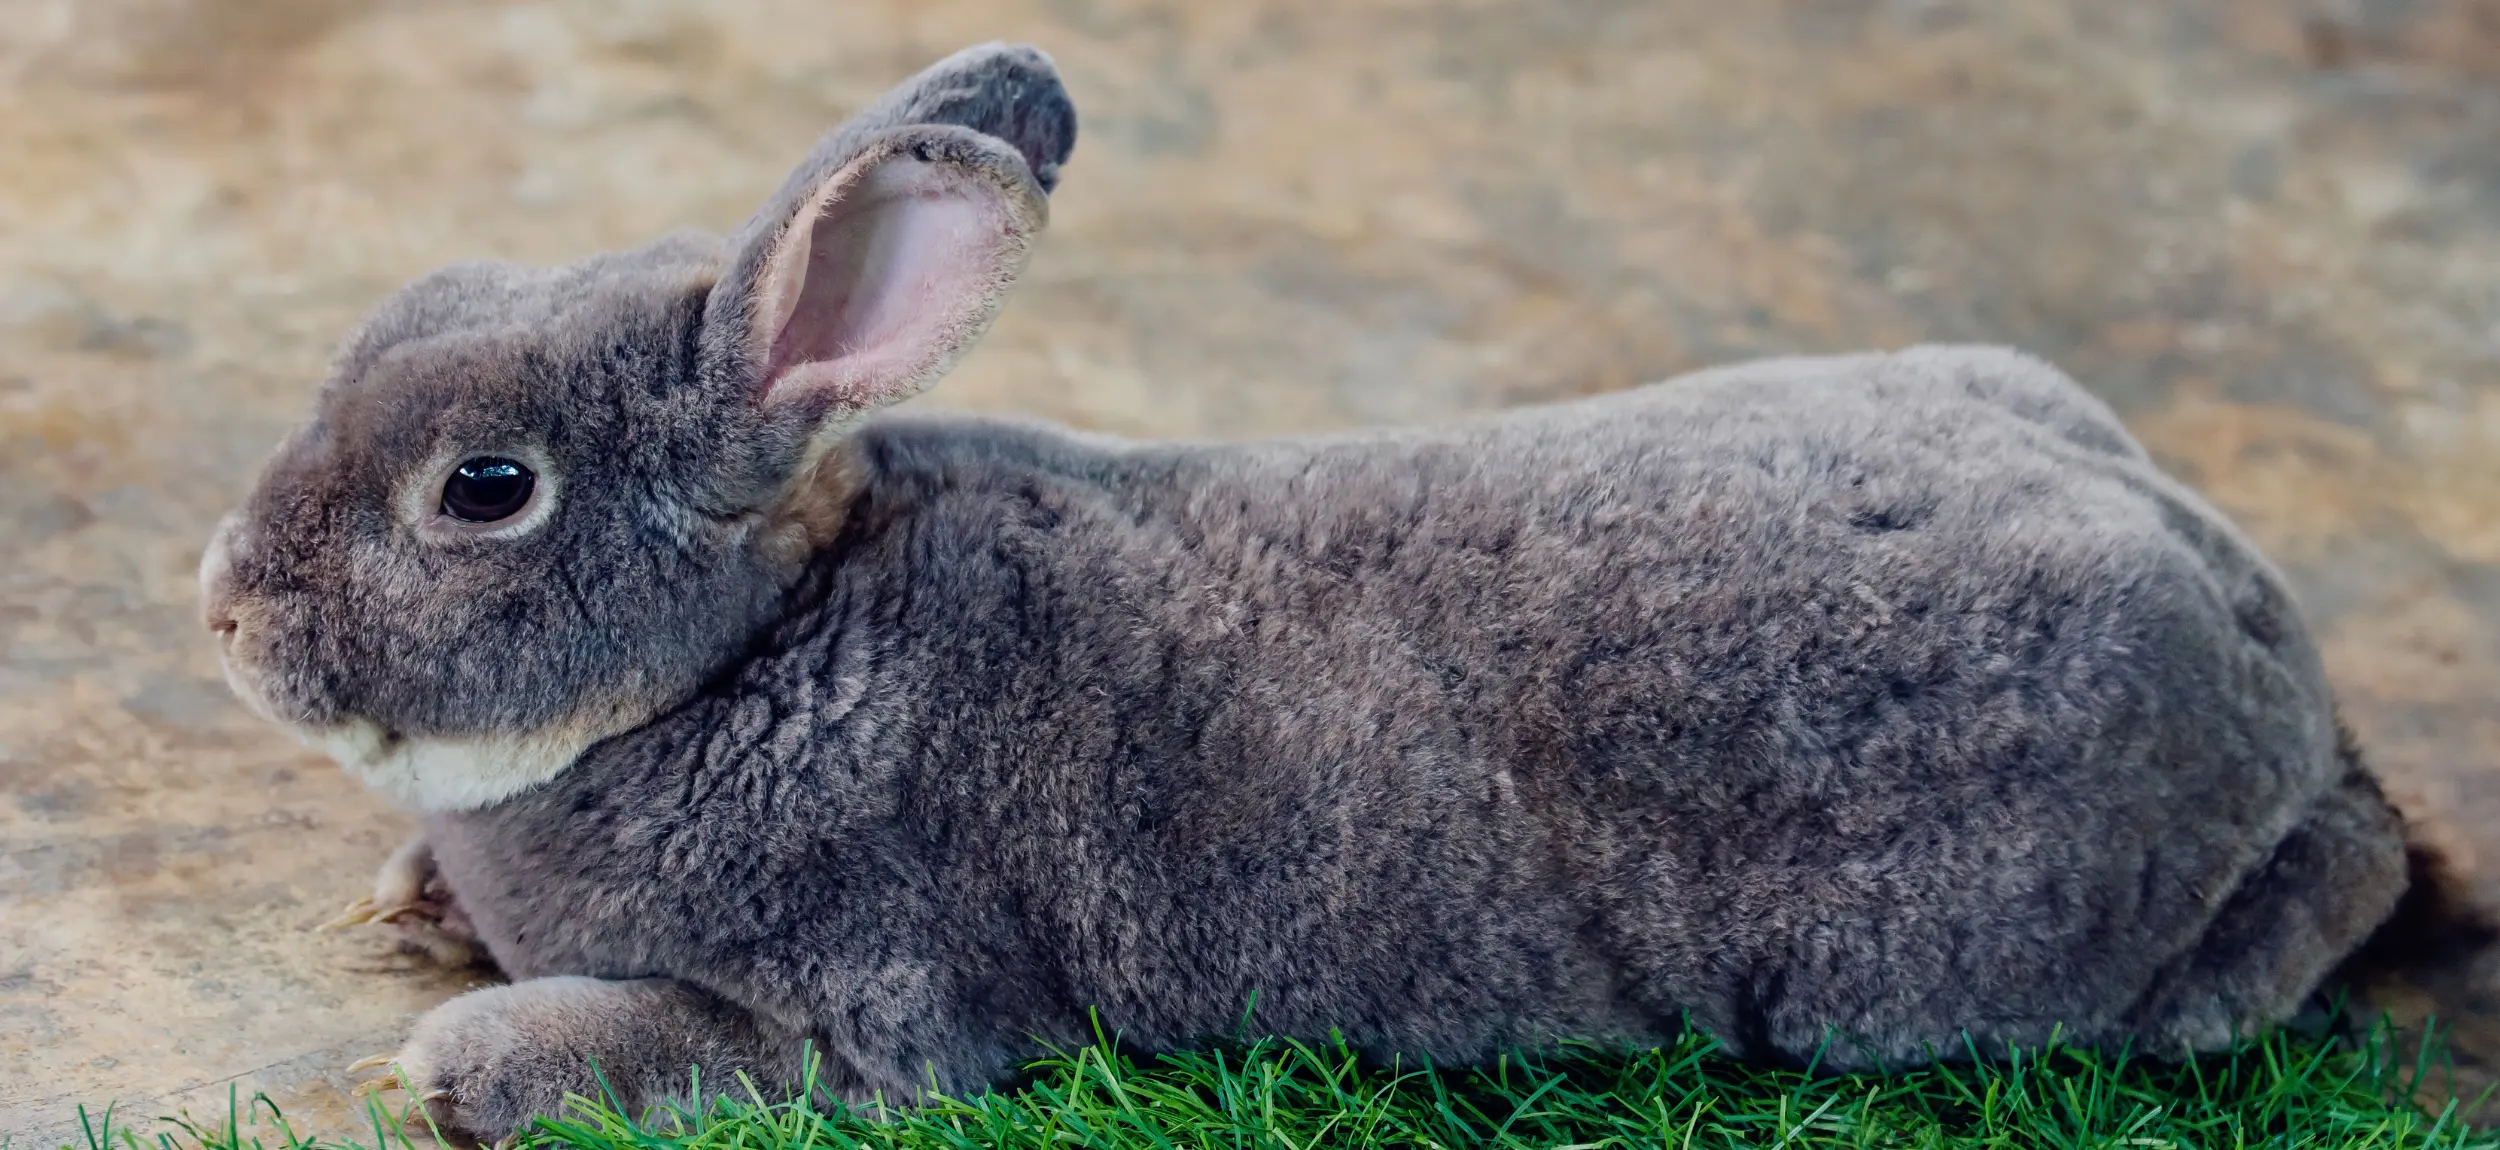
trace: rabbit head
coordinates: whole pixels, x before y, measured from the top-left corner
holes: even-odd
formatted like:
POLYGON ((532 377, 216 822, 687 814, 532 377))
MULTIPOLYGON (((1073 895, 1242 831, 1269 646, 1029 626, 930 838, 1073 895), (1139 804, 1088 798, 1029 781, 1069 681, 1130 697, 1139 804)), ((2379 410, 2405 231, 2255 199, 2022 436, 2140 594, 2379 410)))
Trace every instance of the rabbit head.
POLYGON ((403 806, 432 811, 484 806, 552 777, 587 747, 679 703, 769 631, 813 555, 839 525, 848 490, 836 443, 862 416, 925 389, 990 324, 1046 216, 1045 193, 1074 143, 1074 115, 1049 59, 1033 49, 987 44, 936 64, 830 134, 758 214, 728 241, 686 235, 554 270, 475 262, 433 272, 386 300, 344 344, 306 422, 281 445, 240 507, 220 524, 201 564, 203 610, 233 688, 251 709, 324 749, 403 806))

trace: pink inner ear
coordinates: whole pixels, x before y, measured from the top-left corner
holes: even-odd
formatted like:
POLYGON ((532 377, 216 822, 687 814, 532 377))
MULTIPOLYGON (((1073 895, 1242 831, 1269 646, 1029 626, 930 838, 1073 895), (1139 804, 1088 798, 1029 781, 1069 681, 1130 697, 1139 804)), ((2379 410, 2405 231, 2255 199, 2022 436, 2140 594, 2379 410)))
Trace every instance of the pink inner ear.
POLYGON ((838 176, 813 205, 813 226, 786 234, 766 276, 758 320, 776 323, 767 361, 767 401, 787 399, 802 391, 829 398, 835 407, 862 410, 898 401, 925 384, 974 333, 997 291, 1006 226, 999 194, 976 179, 923 162, 897 157, 846 183, 838 176))

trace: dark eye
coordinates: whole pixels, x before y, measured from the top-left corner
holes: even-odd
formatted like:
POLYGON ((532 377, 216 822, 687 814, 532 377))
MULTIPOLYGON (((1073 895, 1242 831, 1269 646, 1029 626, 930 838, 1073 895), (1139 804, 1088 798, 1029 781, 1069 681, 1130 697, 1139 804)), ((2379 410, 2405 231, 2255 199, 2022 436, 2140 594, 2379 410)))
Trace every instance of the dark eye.
POLYGON ((474 523, 499 522, 517 513, 527 505, 535 485, 535 477, 532 471, 518 462, 498 457, 482 457, 463 462, 445 482, 441 510, 454 519, 474 523))

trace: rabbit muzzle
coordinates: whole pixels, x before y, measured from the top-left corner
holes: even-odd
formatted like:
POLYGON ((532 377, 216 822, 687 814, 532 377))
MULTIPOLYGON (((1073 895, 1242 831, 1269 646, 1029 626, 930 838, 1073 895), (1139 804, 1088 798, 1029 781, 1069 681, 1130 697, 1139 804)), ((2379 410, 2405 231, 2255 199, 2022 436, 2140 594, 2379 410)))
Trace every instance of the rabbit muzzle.
POLYGON ((199 572, 202 623, 216 639, 221 670, 230 689, 248 711, 340 763, 344 769, 403 808, 421 812, 472 809, 488 805, 552 779, 606 732, 604 724, 568 723, 546 731, 461 738, 409 737, 371 720, 349 715, 323 714, 310 702, 290 699, 255 656, 270 639, 256 602, 235 585, 236 552, 249 545, 239 516, 223 520, 205 548, 199 572))

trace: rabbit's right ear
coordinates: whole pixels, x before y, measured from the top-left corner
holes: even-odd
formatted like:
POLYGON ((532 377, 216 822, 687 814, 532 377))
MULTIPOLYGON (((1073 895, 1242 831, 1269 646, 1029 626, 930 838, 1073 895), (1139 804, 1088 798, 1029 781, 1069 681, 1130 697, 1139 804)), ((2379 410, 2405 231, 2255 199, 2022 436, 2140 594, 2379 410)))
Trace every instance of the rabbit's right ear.
POLYGON ((855 156, 870 138, 893 129, 916 125, 954 125, 999 138, 1018 150, 1044 192, 1053 190, 1078 134, 1076 112, 1052 58, 1034 46, 993 42, 956 51, 899 84, 828 132, 736 238, 732 246, 745 247, 774 232, 831 174, 855 156))
POLYGON ((1024 264, 1032 238, 1045 222, 1046 202, 1022 155, 1002 139, 959 127, 918 125, 877 135, 799 200, 777 230, 757 237, 749 250, 734 252, 730 273, 716 284, 707 303, 704 338, 713 378, 726 380, 773 422, 801 425, 817 445, 865 414, 909 397, 929 385, 987 329, 1024 264))
POLYGON ((1074 145, 1075 113, 1050 57, 1029 46, 991 43, 960 51, 910 78, 827 135, 767 203, 730 241, 726 269, 706 300, 702 351, 706 377, 729 387, 775 424, 807 436, 810 460, 850 421, 924 389, 988 328, 1046 218, 1045 195, 1074 145))

